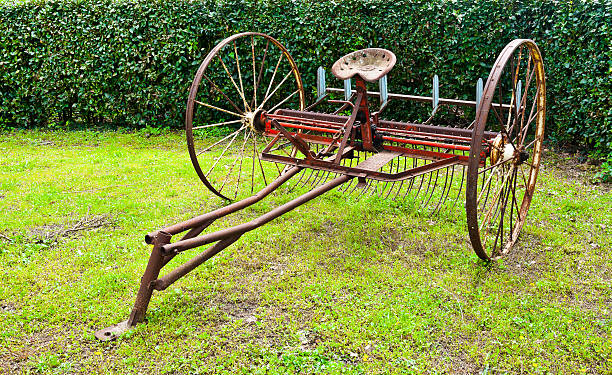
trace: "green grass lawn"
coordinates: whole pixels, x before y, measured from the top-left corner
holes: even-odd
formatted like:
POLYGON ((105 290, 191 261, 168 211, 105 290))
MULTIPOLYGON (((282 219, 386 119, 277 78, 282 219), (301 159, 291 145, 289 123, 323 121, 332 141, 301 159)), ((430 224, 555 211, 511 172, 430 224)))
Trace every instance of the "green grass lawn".
MULTIPOLYGON (((197 178, 188 157, 182 133, 147 138, 139 134, 84 132, 59 133, 9 132, 0 140, 0 372, 91 373, 479 373, 612 373, 612 194, 609 186, 590 185, 591 168, 562 155, 546 153, 532 206, 519 242, 507 257, 491 264, 480 262, 470 247, 462 204, 441 218, 429 218, 408 205, 371 198, 358 199, 331 192, 247 235, 164 292, 155 292, 149 308, 148 321, 114 342, 97 342, 92 332, 128 318, 151 247, 144 243, 145 233, 221 206, 225 203, 208 192, 197 178)), ((243 222, 291 198, 283 189, 261 203, 215 224, 215 228, 243 222)), ((197 249, 178 257, 184 261, 197 249)))

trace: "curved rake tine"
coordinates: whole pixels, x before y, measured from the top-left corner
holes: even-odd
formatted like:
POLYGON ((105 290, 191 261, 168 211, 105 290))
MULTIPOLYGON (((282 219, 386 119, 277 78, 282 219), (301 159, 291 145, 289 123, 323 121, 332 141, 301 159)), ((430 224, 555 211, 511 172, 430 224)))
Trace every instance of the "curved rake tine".
POLYGON ((319 178, 319 176, 324 172, 320 170, 318 170, 314 173, 314 177, 309 180, 308 183, 307 183, 303 185, 306 186, 307 184, 311 185, 309 187, 311 190, 312 188, 315 184, 319 178))
POLYGON ((445 168, 445 178, 443 191, 437 204, 433 211, 431 211, 430 215, 435 215, 439 214, 443 204, 447 199, 450 192, 450 188, 451 188, 454 175, 454 165, 449 167, 445 168), (450 182, 449 179, 449 169, 450 171, 450 182))
MULTIPOLYGON (((356 182, 352 189, 348 192, 348 195, 352 195, 358 187, 358 182, 356 182)), ((360 192, 360 197, 363 194, 362 192, 361 194, 360 192)), ((362 188, 361 187, 363 193, 363 190, 365 188, 362 188)))
POLYGON ((309 169, 310 174, 306 178, 305 180, 304 178, 300 185, 296 183, 296 189, 301 189, 308 181, 311 177, 314 172, 314 170, 313 169, 309 169))
MULTIPOLYGON (((487 188, 484 203, 483 201, 483 206, 486 206, 487 202, 488 202, 489 196, 491 189, 491 180, 493 176, 492 175, 493 173, 497 173, 497 170, 495 170, 489 172, 489 180, 487 183, 487 188)), ((483 177, 483 188, 484 186, 484 177, 486 176, 486 172, 483 177)), ((497 184, 496 187, 494 190, 497 190, 497 184)))
MULTIPOLYGON (((384 186, 381 190, 379 194, 379 197, 386 199, 394 188, 397 181, 391 181, 393 182, 386 181, 384 186), (388 190, 387 188, 391 182, 391 186, 388 190), (387 193, 383 198, 383 193, 387 192, 387 193)), ((395 173, 397 173, 399 169, 400 160, 399 159, 402 156, 398 156, 397 158, 398 160, 394 163, 394 162, 396 158, 392 159, 390 163, 389 171, 390 175, 394 173, 393 169, 395 163, 395 173)))
POLYGON ((310 181, 312 177, 315 172, 315 170, 313 169, 311 169, 311 172, 307 179, 304 181, 300 187, 301 188, 302 188, 310 181))
MULTIPOLYGON (((349 195, 347 192, 349 188, 355 181, 355 179, 354 178, 349 181, 341 186, 341 187, 342 188, 337 190, 340 191, 344 194, 349 195)), ((349 158, 351 159, 348 159, 349 167, 352 167, 353 165, 353 158, 349 158)), ((343 161, 344 165, 346 165, 346 161, 343 161)))
MULTIPOLYGON (((357 187, 358 181, 357 179, 353 179, 351 181, 351 184, 348 185, 346 190, 344 191, 347 192, 347 195, 351 195, 357 187), (353 180, 355 181, 355 185, 349 192, 348 190, 352 185, 353 180)), ((357 150, 357 155, 355 163, 356 165, 360 163, 359 162, 361 158, 360 154, 362 153, 358 151, 357 150)), ((351 167, 353 163, 353 159, 351 159, 351 167)))
MULTIPOLYGON (((395 200, 401 191, 403 185, 405 180, 401 180, 397 190, 395 193, 395 194, 392 199, 395 200)), ((407 170, 407 157, 404 154, 403 158, 404 164, 403 171, 407 170)), ((398 170, 399 168, 399 164, 401 163, 398 163, 398 170)))
MULTIPOLYGON (((441 208, 444 203, 448 198, 452 184, 454 176, 455 166, 453 165, 445 168, 445 178, 444 187, 438 203, 434 209, 430 214, 433 215, 440 212, 441 208), (449 182, 448 180, 449 168, 451 174, 449 182), (446 188, 448 182, 448 190, 446 188), (445 193, 446 190, 446 195, 445 193)), ((451 154, 455 155, 454 153, 451 154)))
POLYGON ((363 196, 365 196, 369 197, 375 194, 377 190, 378 184, 379 186, 379 181, 370 179, 367 182, 365 187, 363 191, 363 196))
POLYGON ((300 178, 295 182, 297 183, 293 184, 292 185, 289 189, 288 193, 290 193, 294 191, 304 176, 305 172, 306 174, 306 169, 302 169, 302 170, 300 173, 300 178))
MULTIPOLYGON (((382 194, 387 190, 387 186, 389 186, 390 181, 386 181, 385 180, 384 185, 380 190, 378 194, 378 196, 382 198, 382 194)), ((389 173, 393 173, 393 162, 395 159, 396 158, 392 158, 390 163, 389 166, 389 173)), ((383 183, 379 184, 380 185, 383 183)))
MULTIPOLYGON (((387 188, 390 183, 389 181, 385 181, 384 184, 384 186, 379 191, 377 195, 382 198, 382 194, 386 191, 387 188)), ((390 160, 389 171, 388 173, 392 173, 393 171, 393 166, 395 158, 390 160)))
MULTIPOLYGON (((387 194, 383 197, 382 198, 386 200, 394 189, 397 182, 398 181, 394 181, 391 183, 391 187, 387 190, 387 194)), ((397 174, 399 170, 399 166, 401 162, 400 160, 401 156, 401 155, 396 159, 398 159, 396 163, 395 164, 396 168, 395 169, 395 174, 397 174)), ((394 160, 393 158, 392 162, 394 160)), ((392 172, 391 169, 390 172, 392 172)))
POLYGON ((328 180, 335 178, 335 173, 328 171, 327 173, 319 183, 321 184, 325 184, 328 180))
MULTIPOLYGON (((451 189, 452 189, 455 176, 456 166, 454 165, 449 168, 450 170, 451 168, 451 174, 448 186, 445 197, 441 200, 437 213, 438 215, 447 204, 446 203, 450 196, 451 189)), ((447 168, 447 172, 448 174, 448 170, 447 168)))
MULTIPOLYGON (((424 194, 424 197, 428 197, 424 204, 421 205, 422 208, 426 208, 431 200, 435 191, 439 177, 439 171, 441 170, 436 170, 434 184, 430 192, 431 181, 431 177, 429 180, 427 188, 424 194)), ((438 147, 437 152, 440 152, 440 149, 438 147)), ((435 161, 431 161, 432 164, 435 161)))
POLYGON ((435 178, 433 186, 430 191, 429 189, 430 185, 428 185, 428 187, 424 195, 424 196, 428 196, 427 200, 422 206, 423 208, 427 207, 432 198, 436 188, 439 177, 439 171, 441 170, 436 170, 435 178))
POLYGON ((326 171, 318 170, 315 175, 313 179, 311 181, 309 188, 312 189, 317 184, 320 179, 320 176, 324 175, 326 171))
MULTIPOLYGON (((404 195, 405 198, 411 191, 415 181, 416 177, 414 177, 410 179, 410 184, 404 195)), ((416 168, 418 165, 418 159, 413 157, 412 159, 413 163, 411 164, 413 164, 412 168, 416 168)), ((421 177, 421 181, 423 177, 423 175, 422 174, 421 177)), ((415 148, 416 150, 416 147, 415 148)))
POLYGON ((317 178, 315 178, 311 186, 311 188, 318 185, 330 172, 328 171, 321 171, 321 173, 317 175, 317 178), (319 177, 320 175, 320 179, 319 177))
POLYGON ((461 168, 461 180, 459 189, 457 193, 457 195, 450 209, 451 211, 454 210, 455 207, 459 198, 462 194, 463 187, 465 176, 465 170, 466 170, 465 166, 462 165, 461 168))
MULTIPOLYGON (((421 191, 425 177, 425 174, 423 174, 421 180, 419 187, 414 198, 417 199, 421 191)), ((428 187, 431 182, 432 175, 431 173, 427 173, 427 174, 429 177, 428 187)), ((426 160, 424 161, 424 165, 428 164, 426 160)))

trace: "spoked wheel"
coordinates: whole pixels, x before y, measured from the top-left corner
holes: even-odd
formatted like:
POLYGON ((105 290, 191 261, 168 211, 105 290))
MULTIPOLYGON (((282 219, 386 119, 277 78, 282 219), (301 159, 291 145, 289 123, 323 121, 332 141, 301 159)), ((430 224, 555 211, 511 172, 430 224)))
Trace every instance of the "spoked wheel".
POLYGON ((515 243, 523 226, 532 198, 540 164, 545 121, 545 77, 541 54, 532 40, 516 40, 508 44, 497 59, 483 91, 483 95, 477 111, 469 158, 467 177, 466 208, 469 235, 473 248, 479 257, 486 260, 497 258, 507 253, 515 243), (496 137, 484 132, 498 133, 496 137))
POLYGON ((279 108, 304 110, 305 102, 303 85, 295 63, 285 48, 274 38, 260 33, 249 32, 234 35, 220 42, 207 56, 199 68, 190 89, 185 119, 188 150, 194 167, 201 180, 213 193, 225 199, 236 200, 252 194, 265 186, 283 172, 283 166, 261 161, 260 154, 269 141, 263 133, 264 129, 256 120, 263 111, 272 112, 279 108))

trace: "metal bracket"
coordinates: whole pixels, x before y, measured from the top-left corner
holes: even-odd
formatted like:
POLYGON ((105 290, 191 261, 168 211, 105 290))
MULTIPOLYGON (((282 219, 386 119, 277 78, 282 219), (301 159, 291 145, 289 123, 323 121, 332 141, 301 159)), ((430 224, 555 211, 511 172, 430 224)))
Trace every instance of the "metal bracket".
POLYGON ((433 111, 432 115, 436 113, 439 103, 439 78, 436 74, 433 78, 433 83, 432 96, 433 100, 432 101, 433 111))
POLYGON ((385 106, 388 100, 388 92, 387 79, 387 75, 386 75, 379 79, 379 85, 380 97, 381 107, 385 106))
POLYGON ((477 82, 476 89, 476 107, 478 107, 480 103, 482 97, 483 91, 483 82, 482 78, 479 78, 477 82))
POLYGON ((517 83, 516 90, 516 99, 515 108, 517 115, 519 111, 521 106, 522 92, 522 84, 520 79, 517 83))
POLYGON ((326 94, 326 82, 325 71, 323 67, 319 67, 317 70, 317 101, 321 100, 326 94))
POLYGON ((344 97, 346 101, 350 101, 352 92, 351 87, 351 78, 344 80, 344 97))
POLYGON ((300 151, 307 159, 312 159, 316 156, 310 149, 308 145, 302 138, 293 136, 290 132, 285 129, 276 119, 271 119, 271 124, 289 141, 294 145, 296 149, 300 151))
POLYGON ((105 328, 95 332, 94 334, 96 338, 102 341, 110 341, 115 339, 119 336, 133 327, 128 326, 128 319, 119 323, 105 328))

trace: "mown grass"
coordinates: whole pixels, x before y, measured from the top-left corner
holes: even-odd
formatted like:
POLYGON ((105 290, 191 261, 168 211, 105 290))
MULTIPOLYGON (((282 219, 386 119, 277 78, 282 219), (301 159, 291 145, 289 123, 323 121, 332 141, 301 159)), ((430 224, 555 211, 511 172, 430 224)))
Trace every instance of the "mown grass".
MULTIPOLYGON (((436 220, 425 216, 407 202, 387 202, 375 198, 357 199, 332 192, 243 237, 238 242, 164 292, 154 294, 148 313, 148 321, 114 342, 104 343, 94 340, 93 331, 127 318, 151 249, 143 241, 144 233, 224 205, 200 184, 189 162, 182 133, 147 138, 139 134, 84 132, 57 133, 13 132, 2 134, 0 154, 0 371, 59 373, 459 373, 612 373, 612 282, 612 196, 609 187, 589 184, 590 172, 566 157, 547 152, 530 213, 519 243, 508 257, 489 265, 478 261, 469 244, 461 205, 436 220), (98 218, 97 228, 65 233, 84 218, 98 218)), ((231 217, 216 226, 236 224, 290 198, 283 189, 259 205, 231 217)))

